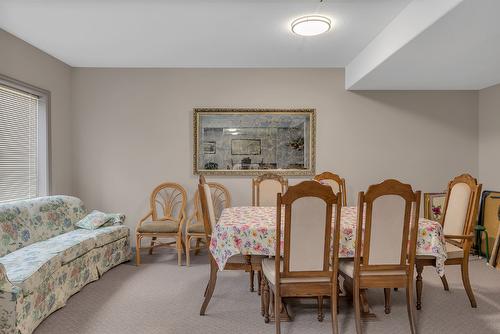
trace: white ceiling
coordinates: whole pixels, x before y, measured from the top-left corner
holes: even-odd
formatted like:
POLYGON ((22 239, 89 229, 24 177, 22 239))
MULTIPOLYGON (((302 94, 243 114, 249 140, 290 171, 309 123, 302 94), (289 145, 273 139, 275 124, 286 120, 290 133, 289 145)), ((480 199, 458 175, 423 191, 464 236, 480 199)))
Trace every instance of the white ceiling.
MULTIPOLYGON (((400 48, 383 59, 380 63, 366 71, 361 77, 358 73, 351 81, 349 77, 350 73, 355 74, 358 61, 363 59, 361 53, 346 69, 346 85, 348 89, 355 90, 477 90, 500 83, 500 0, 445 0, 452 5, 444 9, 441 17, 414 36, 405 41, 400 48)), ((419 6, 420 12, 413 10, 414 18, 423 21, 437 5, 434 0, 421 0, 419 6), (421 10, 426 5, 430 7, 425 11, 421 10)), ((413 8, 410 4, 404 11, 408 12, 413 8)), ((387 29, 378 36, 390 31, 387 29)), ((374 46, 375 39, 370 45, 374 46)), ((393 43, 396 38, 390 39, 393 43)), ((387 44, 383 47, 388 48, 387 44)))
POLYGON ((77 67, 345 67, 411 0, 326 0, 322 3, 316 0, 154 0, 0 0, 0 27, 68 64, 77 67), (326 34, 310 38, 296 36, 289 31, 289 23, 301 15, 320 13, 334 19, 334 29, 326 34))

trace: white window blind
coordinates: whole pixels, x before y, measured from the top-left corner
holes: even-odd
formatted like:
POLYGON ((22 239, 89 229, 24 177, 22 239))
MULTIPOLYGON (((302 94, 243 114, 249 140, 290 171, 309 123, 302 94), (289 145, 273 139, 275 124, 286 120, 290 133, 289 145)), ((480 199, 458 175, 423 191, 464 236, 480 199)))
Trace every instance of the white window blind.
POLYGON ((0 85, 0 203, 36 197, 40 195, 39 186, 40 182, 39 177, 39 117, 40 97, 4 85, 0 85))

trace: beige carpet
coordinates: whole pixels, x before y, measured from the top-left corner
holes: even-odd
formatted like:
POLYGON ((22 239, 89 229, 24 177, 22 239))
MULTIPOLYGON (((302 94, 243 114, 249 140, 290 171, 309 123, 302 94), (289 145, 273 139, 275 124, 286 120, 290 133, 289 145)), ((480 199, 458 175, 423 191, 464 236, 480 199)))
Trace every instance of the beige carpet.
MULTIPOLYGON (((217 286, 206 316, 199 316, 199 310, 208 276, 208 267, 205 256, 194 257, 192 267, 178 267, 175 254, 166 248, 153 256, 143 255, 144 264, 139 267, 126 263, 108 272, 98 281, 87 286, 68 301, 67 305, 50 316, 36 329, 35 334, 88 334, 143 333, 148 334, 188 333, 219 334, 248 333, 255 334, 275 332, 274 324, 265 324, 260 314, 260 304, 258 294, 248 292, 248 275, 240 272, 220 272, 217 286)), ((443 291, 439 278, 431 267, 424 272, 424 288, 423 309, 417 312, 419 333, 472 333, 477 334, 500 333, 500 272, 486 266, 483 260, 473 258, 471 265, 471 279, 478 304, 478 309, 472 309, 461 285, 459 268, 448 267, 447 274, 451 292, 443 291)), ((393 308, 390 316, 383 313, 383 291, 369 291, 369 299, 377 318, 363 323, 364 333, 409 333, 404 291, 393 292, 393 308)), ((331 323, 328 313, 323 323, 316 321, 316 309, 305 305, 295 305, 291 308, 295 315, 295 321, 282 324, 282 332, 290 334, 331 333, 331 323)), ((340 328, 341 333, 355 333, 352 306, 346 301, 341 301, 340 328)))

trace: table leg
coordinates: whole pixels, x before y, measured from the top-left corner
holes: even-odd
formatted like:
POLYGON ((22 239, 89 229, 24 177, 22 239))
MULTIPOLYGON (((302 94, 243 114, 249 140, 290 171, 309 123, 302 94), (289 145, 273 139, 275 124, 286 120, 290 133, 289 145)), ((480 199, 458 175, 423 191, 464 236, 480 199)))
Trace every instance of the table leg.
POLYGON ((421 308, 422 291, 423 287, 422 276, 423 268, 424 268, 422 264, 418 262, 416 262, 416 269, 417 273, 416 280, 416 289, 417 299, 416 306, 417 310, 420 310, 421 308))

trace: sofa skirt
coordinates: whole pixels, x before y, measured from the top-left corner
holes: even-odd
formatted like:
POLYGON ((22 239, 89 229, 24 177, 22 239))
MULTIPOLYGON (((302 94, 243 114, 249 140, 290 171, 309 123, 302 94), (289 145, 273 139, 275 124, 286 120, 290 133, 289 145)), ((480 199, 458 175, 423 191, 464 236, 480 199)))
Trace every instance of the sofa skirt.
POLYGON ((122 263, 130 260, 131 256, 130 240, 128 236, 94 249, 62 266, 47 279, 37 287, 35 291, 25 296, 21 291, 5 292, 0 292, 0 333, 13 334, 30 334, 49 315, 66 304, 67 300, 89 283, 95 281, 108 270, 122 263))

